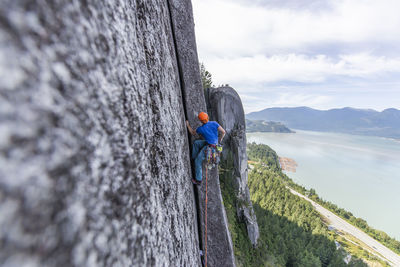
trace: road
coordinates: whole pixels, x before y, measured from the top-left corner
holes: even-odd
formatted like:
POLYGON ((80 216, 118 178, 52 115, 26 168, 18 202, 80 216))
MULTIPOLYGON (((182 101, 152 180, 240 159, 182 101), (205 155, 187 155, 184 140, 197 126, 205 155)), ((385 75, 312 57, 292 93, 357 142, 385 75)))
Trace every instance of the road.
POLYGON ((342 232, 345 232, 353 236, 370 247, 371 250, 378 253, 382 256, 393 266, 400 267, 400 256, 371 237, 356 227, 347 222, 343 219, 333 213, 305 196, 289 188, 292 193, 301 197, 312 203, 316 210, 329 221, 329 225, 342 232))

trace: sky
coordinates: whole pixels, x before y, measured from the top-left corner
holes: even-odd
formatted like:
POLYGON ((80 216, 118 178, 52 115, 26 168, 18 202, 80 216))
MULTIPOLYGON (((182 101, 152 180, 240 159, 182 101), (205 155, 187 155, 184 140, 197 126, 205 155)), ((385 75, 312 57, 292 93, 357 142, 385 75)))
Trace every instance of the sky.
POLYGON ((400 0, 203 0, 192 0, 195 24, 196 39, 199 59, 211 74, 215 86, 229 84, 239 93, 246 113, 272 107, 285 107, 306 106, 318 109, 326 109, 346 107, 374 109, 380 111, 387 108, 400 108, 400 0))

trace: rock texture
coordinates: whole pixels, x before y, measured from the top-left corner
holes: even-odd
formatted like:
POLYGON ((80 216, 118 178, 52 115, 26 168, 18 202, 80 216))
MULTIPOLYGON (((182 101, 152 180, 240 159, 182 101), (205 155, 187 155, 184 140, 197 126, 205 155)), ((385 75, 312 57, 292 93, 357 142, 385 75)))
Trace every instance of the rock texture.
MULTIPOLYGON (((199 63, 197 57, 196 42, 194 32, 194 22, 192 17, 185 14, 192 11, 191 1, 173 0, 169 0, 173 29, 177 51, 177 60, 181 76, 181 82, 183 93, 184 104, 187 118, 194 129, 201 125, 197 117, 198 113, 202 111, 207 112, 205 97, 200 75, 199 63)), ((235 266, 235 262, 232 243, 228 227, 228 223, 223 205, 219 182, 218 170, 215 168, 208 172, 208 195, 207 242, 207 262, 208 266, 225 266, 230 267, 235 266)), ((198 203, 198 213, 200 238, 201 248, 205 253, 205 170, 203 170, 203 181, 202 186, 196 186, 195 191, 198 203)), ((191 137, 191 142, 195 139, 191 137)))
MULTIPOLYGON (((234 255, 233 246, 228 226, 228 222, 223 203, 219 180, 218 169, 215 167, 207 171, 207 193, 208 197, 207 210, 207 262, 208 266, 228 267, 232 267, 236 266, 234 255)), ((201 223, 201 231, 203 239, 202 249, 205 254, 205 208, 206 176, 205 178, 206 168, 203 168, 203 183, 198 187, 201 215, 200 213, 201 223)))
MULTIPOLYGON (((184 111, 179 80, 186 81, 179 73, 168 3, 160 0, 114 1, 63 0, 53 1, 3 0, 0 5, 0 245, 0 266, 200 266, 196 217, 192 185, 189 178, 191 174, 187 134, 184 124, 184 111)), ((192 17, 191 11, 187 10, 182 16, 192 17)), ((178 6, 188 1, 171 1, 178 6)), ((176 38, 186 38, 177 34, 176 38)))
POLYGON ((196 41, 194 31, 194 21, 192 16, 187 16, 187 13, 192 14, 192 5, 190 0, 168 0, 169 3, 174 36, 177 50, 177 60, 180 73, 181 83, 183 91, 183 98, 186 109, 186 116, 194 128, 201 125, 197 118, 198 113, 206 110, 206 106, 200 74, 199 64, 197 52, 196 41))
POLYGON ((212 119, 218 121, 222 127, 226 130, 227 134, 223 142, 224 148, 220 163, 233 170, 231 178, 236 180, 237 188, 236 187, 238 201, 237 212, 238 217, 243 219, 246 224, 248 235, 253 246, 257 246, 257 241, 259 237, 259 231, 255 213, 254 214, 247 183, 248 179, 246 145, 246 128, 244 110, 239 96, 233 88, 229 87, 222 87, 218 88, 211 88, 208 90, 207 97, 208 108, 212 119))

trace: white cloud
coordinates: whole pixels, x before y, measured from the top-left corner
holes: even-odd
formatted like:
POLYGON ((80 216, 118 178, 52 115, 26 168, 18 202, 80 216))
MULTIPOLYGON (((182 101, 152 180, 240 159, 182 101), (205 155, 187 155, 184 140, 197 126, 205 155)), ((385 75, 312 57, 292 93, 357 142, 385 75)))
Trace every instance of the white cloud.
POLYGON ((309 56, 292 54, 284 55, 276 55, 268 57, 263 55, 256 55, 252 57, 228 58, 209 58, 207 68, 214 74, 213 79, 217 84, 230 83, 267 83, 282 82, 286 81, 304 83, 321 83, 337 76, 344 76, 357 77, 369 79, 390 72, 396 72, 400 73, 400 57, 395 59, 391 59, 384 57, 378 57, 363 53, 358 54, 346 55, 340 55, 338 59, 331 58, 324 55, 309 56))
POLYGON ((400 95, 396 92, 387 92, 384 94, 377 94, 374 92, 361 93, 347 92, 345 95, 340 92, 331 92, 326 96, 321 89, 319 92, 304 93, 300 90, 291 90, 291 91, 275 89, 267 92, 250 93, 244 92, 238 92, 241 98, 245 109, 245 113, 262 110, 268 107, 289 107, 306 106, 318 109, 327 109, 349 107, 368 109, 372 108, 379 111, 391 107, 399 109, 400 95), (363 101, 359 101, 361 97, 363 101))
POLYGON ((259 6, 243 5, 225 0, 193 0, 198 44, 202 53, 223 56, 247 55, 256 53, 269 54, 296 49, 301 50, 316 44, 343 43, 348 44, 366 42, 400 42, 398 31, 400 27, 400 17, 397 12, 400 8, 400 1, 394 0, 383 0, 379 1, 367 0, 339 1, 341 0, 330 1, 332 8, 316 12, 308 9, 261 8, 259 6))
POLYGON ((321 95, 316 95, 302 94, 296 93, 298 94, 286 93, 280 93, 278 98, 274 101, 272 103, 273 106, 285 106, 292 107, 301 105, 302 106, 321 106, 331 101, 332 97, 321 95))
MULTIPOLYGON (((232 84, 241 96, 246 110, 275 105, 311 105, 318 108, 340 106, 349 93, 353 94, 347 105, 359 107, 369 105, 373 108, 373 93, 391 92, 386 102, 389 106, 400 107, 393 104, 393 99, 400 99, 400 15, 400 1, 396 0, 214 0, 193 0, 196 35, 200 60, 205 63, 206 68, 212 73, 214 84, 232 84)), ((385 106, 384 95, 375 106, 380 108, 385 106)))
POLYGON ((266 108, 267 106, 274 107, 287 107, 308 106, 323 109, 333 101, 335 100, 335 96, 329 96, 314 94, 293 93, 283 92, 276 90, 265 94, 253 95, 249 95, 245 93, 240 93, 241 100, 243 101, 245 108, 245 112, 248 113, 253 111, 257 111, 266 108))

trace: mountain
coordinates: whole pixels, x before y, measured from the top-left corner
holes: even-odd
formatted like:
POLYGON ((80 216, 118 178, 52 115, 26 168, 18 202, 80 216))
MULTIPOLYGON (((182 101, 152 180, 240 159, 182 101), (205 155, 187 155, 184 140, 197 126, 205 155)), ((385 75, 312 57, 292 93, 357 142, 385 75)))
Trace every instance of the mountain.
POLYGON ((270 132, 289 133, 293 133, 295 132, 291 130, 281 123, 279 122, 268 121, 258 120, 252 120, 246 119, 246 132, 270 132))
POLYGON ((370 109, 357 109, 348 107, 339 109, 323 110, 318 110, 307 107, 296 107, 294 108, 268 108, 257 112, 253 112, 246 115, 246 119, 259 120, 271 120, 281 122, 291 128, 305 130, 339 132, 352 134, 369 135, 396 138, 400 138, 400 110, 392 108, 384 110, 380 112, 370 109))

